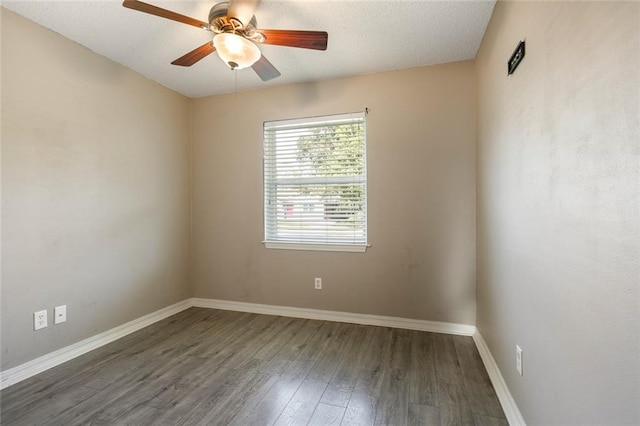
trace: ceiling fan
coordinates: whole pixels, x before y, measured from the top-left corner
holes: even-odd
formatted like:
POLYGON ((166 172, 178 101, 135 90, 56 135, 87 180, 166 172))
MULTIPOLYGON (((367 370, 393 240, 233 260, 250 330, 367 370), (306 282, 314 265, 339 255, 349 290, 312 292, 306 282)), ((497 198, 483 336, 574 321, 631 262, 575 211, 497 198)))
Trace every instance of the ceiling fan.
POLYGON ((316 31, 257 29, 257 23, 254 13, 261 0, 232 0, 216 4, 210 10, 208 22, 201 21, 181 14, 136 0, 124 0, 123 6, 132 9, 204 29, 214 33, 212 40, 173 61, 172 65, 190 66, 212 53, 216 50, 222 60, 233 70, 237 70, 251 67, 264 82, 282 75, 262 54, 257 44, 267 44, 318 50, 327 50, 328 32, 316 31))

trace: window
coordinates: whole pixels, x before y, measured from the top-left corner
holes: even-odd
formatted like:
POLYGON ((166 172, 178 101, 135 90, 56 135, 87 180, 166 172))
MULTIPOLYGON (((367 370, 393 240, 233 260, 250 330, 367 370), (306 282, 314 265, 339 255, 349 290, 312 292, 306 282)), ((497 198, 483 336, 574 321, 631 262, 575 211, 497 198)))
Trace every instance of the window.
POLYGON ((279 248, 348 251, 365 251, 367 244, 365 113, 352 113, 320 117, 268 122, 264 122, 264 193, 265 243, 268 248, 279 248))

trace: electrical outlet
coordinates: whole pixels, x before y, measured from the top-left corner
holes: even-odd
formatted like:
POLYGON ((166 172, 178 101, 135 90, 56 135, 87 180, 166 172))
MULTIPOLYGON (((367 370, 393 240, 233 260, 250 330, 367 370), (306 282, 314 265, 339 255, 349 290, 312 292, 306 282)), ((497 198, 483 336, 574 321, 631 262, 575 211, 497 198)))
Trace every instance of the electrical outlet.
POLYGON ((39 330, 47 327, 47 310, 44 310, 40 311, 34 312, 33 316, 34 322, 34 330, 39 330))
POLYGON ((314 282, 316 291, 317 290, 321 290, 322 288, 322 279, 320 278, 315 278, 314 282))
POLYGON ((516 368, 518 372, 522 377, 523 374, 523 353, 521 348, 517 345, 516 346, 516 368))
POLYGON ((61 323, 66 322, 66 305, 62 305, 54 308, 54 325, 60 324, 61 323))

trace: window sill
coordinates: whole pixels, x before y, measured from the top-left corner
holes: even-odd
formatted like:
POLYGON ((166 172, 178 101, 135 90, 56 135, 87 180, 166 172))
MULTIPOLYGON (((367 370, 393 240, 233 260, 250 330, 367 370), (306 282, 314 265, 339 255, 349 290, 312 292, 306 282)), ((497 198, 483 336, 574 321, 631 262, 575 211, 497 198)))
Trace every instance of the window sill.
POLYGON ((294 250, 317 251, 349 252, 365 253, 369 245, 364 244, 357 245, 347 244, 315 243, 285 242, 263 241, 266 248, 271 249, 294 250))

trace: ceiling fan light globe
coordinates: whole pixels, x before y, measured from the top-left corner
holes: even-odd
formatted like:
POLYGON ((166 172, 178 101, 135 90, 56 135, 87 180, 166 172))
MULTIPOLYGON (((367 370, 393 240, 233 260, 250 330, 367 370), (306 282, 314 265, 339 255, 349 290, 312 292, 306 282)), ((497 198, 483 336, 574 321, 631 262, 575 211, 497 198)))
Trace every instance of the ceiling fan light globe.
POLYGON ((221 59, 229 66, 233 69, 243 69, 251 66, 260 59, 261 53, 257 46, 252 42, 239 35, 232 33, 222 33, 214 35, 213 44, 221 59))

